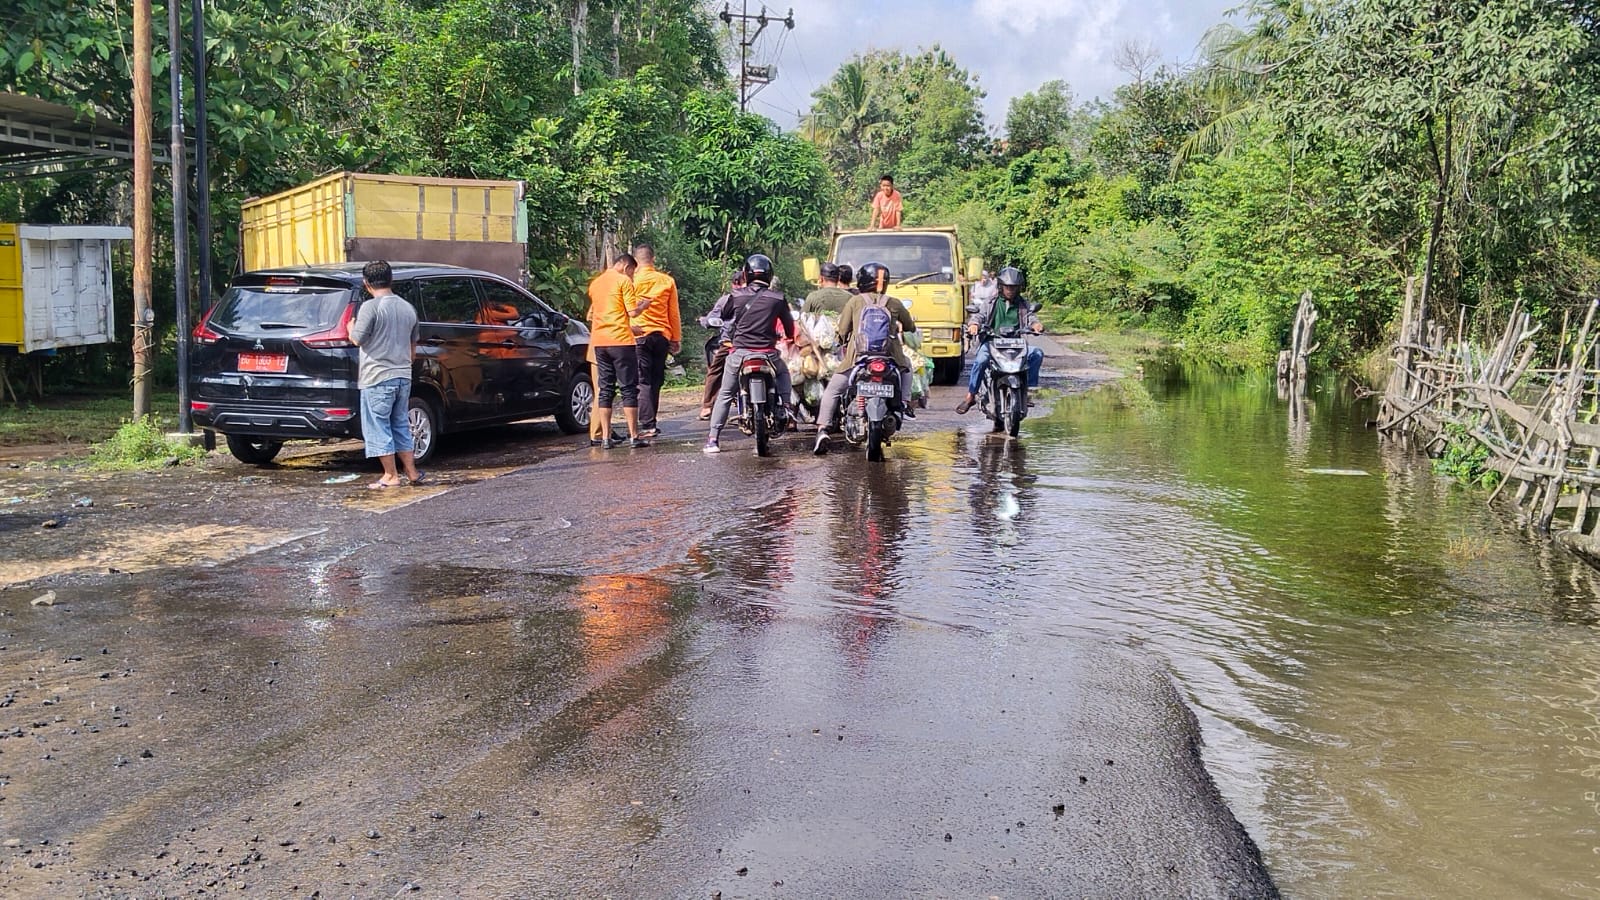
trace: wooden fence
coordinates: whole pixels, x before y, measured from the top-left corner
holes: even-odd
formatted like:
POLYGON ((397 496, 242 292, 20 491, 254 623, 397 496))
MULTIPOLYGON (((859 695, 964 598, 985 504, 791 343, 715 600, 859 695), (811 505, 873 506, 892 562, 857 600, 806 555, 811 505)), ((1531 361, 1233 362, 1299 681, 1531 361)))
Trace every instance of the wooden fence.
POLYGON ((1600 352, 1595 333, 1596 302, 1590 302, 1574 332, 1570 319, 1565 321, 1554 366, 1534 367, 1537 351, 1533 339, 1540 329, 1518 303, 1493 346, 1483 346, 1465 338, 1468 323, 1463 311, 1452 324, 1428 319, 1408 285, 1400 330, 1377 424, 1386 435, 1410 439, 1434 456, 1456 443, 1468 441, 1488 451, 1484 466, 1503 475, 1489 502, 1510 490, 1521 520, 1593 559, 1600 560, 1600 536, 1595 525, 1600 513, 1593 494, 1600 485, 1600 352))

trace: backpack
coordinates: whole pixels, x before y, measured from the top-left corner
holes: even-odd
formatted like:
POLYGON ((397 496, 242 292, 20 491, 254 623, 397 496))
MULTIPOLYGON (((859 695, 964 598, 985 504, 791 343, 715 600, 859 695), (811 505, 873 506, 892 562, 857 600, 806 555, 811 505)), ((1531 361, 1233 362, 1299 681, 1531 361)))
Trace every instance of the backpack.
POLYGON ((861 345, 867 354, 886 354, 889 350, 893 320, 886 307, 887 301, 880 306, 876 301, 862 309, 859 320, 859 330, 861 337, 861 345))

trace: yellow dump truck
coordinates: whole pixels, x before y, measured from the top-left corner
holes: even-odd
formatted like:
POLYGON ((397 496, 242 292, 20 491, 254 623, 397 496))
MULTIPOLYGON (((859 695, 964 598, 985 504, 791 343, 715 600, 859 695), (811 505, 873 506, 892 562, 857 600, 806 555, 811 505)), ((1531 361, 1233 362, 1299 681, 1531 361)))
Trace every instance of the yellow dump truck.
MULTIPOLYGON (((964 268, 967 282, 974 281, 981 274, 982 260, 976 257, 963 257, 954 227, 925 227, 888 230, 848 230, 837 232, 833 239, 830 259, 858 270, 864 263, 877 262, 887 266, 891 274, 890 294, 906 303, 923 336, 921 352, 934 361, 934 381, 944 385, 958 382, 964 362, 961 333, 966 317, 967 287, 960 276, 964 268)), ((820 274, 820 261, 808 258, 804 264, 806 277, 814 282, 820 274)))
POLYGON ((489 271, 526 285, 528 226, 522 181, 492 181, 338 172, 273 195, 249 199, 241 206, 241 241, 244 271, 380 259, 457 265, 489 271))

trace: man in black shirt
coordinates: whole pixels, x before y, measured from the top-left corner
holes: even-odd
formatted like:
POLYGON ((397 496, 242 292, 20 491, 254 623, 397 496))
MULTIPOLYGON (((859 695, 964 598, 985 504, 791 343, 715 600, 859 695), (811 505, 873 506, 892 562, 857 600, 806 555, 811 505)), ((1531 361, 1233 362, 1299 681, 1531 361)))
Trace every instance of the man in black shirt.
POLYGON ((777 341, 795 336, 796 331, 789 305, 783 293, 770 287, 774 272, 772 261, 763 254, 749 256, 744 265, 744 286, 733 291, 722 317, 725 321, 724 332, 732 347, 725 364, 721 386, 711 416, 708 440, 703 449, 704 453, 718 453, 720 433, 727 421, 730 407, 738 390, 738 376, 742 363, 750 357, 763 356, 772 363, 777 376, 776 394, 779 414, 784 413, 782 399, 790 395, 792 388, 790 374, 777 348, 777 341))

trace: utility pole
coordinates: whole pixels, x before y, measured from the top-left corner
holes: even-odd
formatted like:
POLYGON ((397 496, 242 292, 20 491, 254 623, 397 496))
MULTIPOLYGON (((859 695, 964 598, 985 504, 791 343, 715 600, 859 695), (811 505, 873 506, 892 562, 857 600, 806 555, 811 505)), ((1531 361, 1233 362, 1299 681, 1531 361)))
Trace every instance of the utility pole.
MULTIPOLYGON (((208 162, 206 53, 204 23, 204 0, 192 0, 191 14, 192 18, 193 65, 195 146, 196 215, 199 309, 202 313, 210 308, 212 297, 211 241, 212 237, 208 162)), ((180 341, 190 336, 186 330, 179 333, 180 341)))
POLYGON ((154 350, 153 326, 154 316, 151 301, 153 242, 153 161, 152 155, 153 125, 151 63, 152 59, 152 21, 151 0, 133 0, 133 55, 131 75, 133 84, 134 140, 133 233, 134 237, 133 284, 133 413, 136 419, 150 414, 150 373, 154 350))
POLYGON ((750 52, 768 24, 778 22, 791 30, 795 27, 792 7, 784 19, 776 19, 768 15, 766 7, 762 5, 759 13, 754 15, 748 14, 748 0, 741 0, 741 13, 733 14, 727 2, 719 16, 723 22, 730 25, 735 18, 740 22, 740 60, 739 83, 740 110, 746 112, 748 101, 778 76, 775 64, 754 65, 749 62, 750 52), (757 23, 754 32, 750 31, 750 22, 757 23))
POLYGON ((173 252, 174 256, 176 347, 178 382, 178 431, 183 434, 192 433, 192 421, 188 395, 189 351, 190 336, 188 332, 190 275, 187 220, 188 205, 184 139, 182 81, 183 41, 181 15, 182 4, 178 0, 168 0, 169 46, 171 188, 173 208, 173 252))

